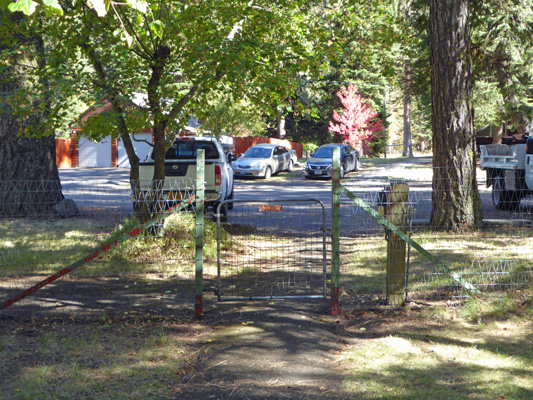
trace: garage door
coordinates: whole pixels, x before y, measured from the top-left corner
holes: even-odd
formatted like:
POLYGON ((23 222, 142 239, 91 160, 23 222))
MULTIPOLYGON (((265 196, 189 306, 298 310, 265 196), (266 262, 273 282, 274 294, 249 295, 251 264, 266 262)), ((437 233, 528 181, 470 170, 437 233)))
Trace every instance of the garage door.
MULTIPOLYGON (((134 135, 133 135, 135 140, 132 140, 133 145, 135 152, 141 161, 145 159, 150 151, 151 147, 148 143, 144 142, 139 142, 139 140, 143 140, 152 143, 152 133, 139 133, 134 135)), ((127 155, 123 142, 120 138, 118 144, 118 168, 130 168, 130 164, 127 155)))
POLYGON ((82 136, 78 143, 79 167, 112 167, 111 148, 111 139, 109 136, 105 138, 100 142, 94 142, 82 136))

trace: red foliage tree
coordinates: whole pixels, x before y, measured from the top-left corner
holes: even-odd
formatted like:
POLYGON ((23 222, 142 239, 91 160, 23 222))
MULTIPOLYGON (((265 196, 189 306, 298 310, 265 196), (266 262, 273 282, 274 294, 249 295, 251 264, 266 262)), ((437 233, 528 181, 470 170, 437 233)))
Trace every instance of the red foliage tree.
POLYGON ((343 107, 342 113, 333 112, 333 118, 337 123, 330 121, 329 126, 329 130, 339 134, 344 141, 355 147, 362 145, 364 152, 372 139, 379 136, 384 136, 379 133, 385 130, 379 118, 379 113, 370 106, 358 92, 357 86, 350 84, 347 88, 342 86, 337 95, 343 107))

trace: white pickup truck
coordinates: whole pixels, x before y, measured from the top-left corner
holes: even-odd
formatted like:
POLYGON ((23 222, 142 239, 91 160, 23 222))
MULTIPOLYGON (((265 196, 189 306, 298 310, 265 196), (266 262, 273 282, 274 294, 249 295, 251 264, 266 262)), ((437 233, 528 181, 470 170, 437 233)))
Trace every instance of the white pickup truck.
MULTIPOLYGON (((231 153, 226 154, 223 147, 216 138, 208 136, 190 136, 188 137, 178 137, 167 151, 165 158, 165 181, 163 189, 165 198, 170 202, 180 200, 171 198, 173 188, 182 187, 196 181, 196 169, 197 149, 205 149, 205 168, 204 172, 205 184, 205 203, 206 209, 211 208, 214 212, 222 201, 233 199, 234 187, 233 171, 230 163, 235 160, 235 155, 231 153)), ((153 154, 151 150, 146 161, 139 163, 139 180, 146 190, 150 189, 154 168, 153 154)), ((226 207, 221 208, 221 220, 226 221, 226 207)), ((230 203, 227 208, 232 208, 230 203)))
POLYGON ((530 125, 529 136, 512 144, 492 144, 480 146, 481 156, 481 169, 487 171, 487 187, 492 186, 492 201, 495 208, 502 210, 517 210, 522 199, 528 195, 533 194, 533 123, 530 125))

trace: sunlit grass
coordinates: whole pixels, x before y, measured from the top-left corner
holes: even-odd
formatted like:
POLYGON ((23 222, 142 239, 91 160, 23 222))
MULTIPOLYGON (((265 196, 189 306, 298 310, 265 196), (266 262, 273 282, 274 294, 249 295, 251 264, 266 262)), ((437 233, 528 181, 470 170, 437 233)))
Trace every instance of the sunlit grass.
MULTIPOLYGON (((54 273, 75 262, 95 253, 102 245, 122 236, 140 224, 134 220, 126 220, 121 226, 94 226, 83 220, 37 221, 0 221, 0 228, 0 276, 16 276, 48 274, 54 273)), ((158 237, 140 235, 110 249, 105 255, 92 260, 76 271, 77 276, 102 276, 126 273, 131 274, 158 273, 167 275, 171 272, 178 273, 180 269, 189 270, 196 251, 195 219, 193 214, 177 214, 166 219, 164 228, 158 237)), ((216 224, 207 219, 204 223, 204 245, 203 249, 205 261, 216 260, 217 250, 217 239, 216 224)), ((221 229, 222 249, 235 246, 228 234, 221 229)))
POLYGON ((397 317, 397 322, 388 327, 383 323, 383 333, 372 339, 360 340, 341 355, 343 363, 348 369, 345 380, 345 389, 356 398, 365 399, 506 399, 525 400, 530 399, 533 392, 533 382, 530 378, 533 371, 533 352, 528 344, 532 337, 532 326, 527 313, 518 318, 490 322, 485 325, 473 324, 459 320, 450 313, 436 321, 432 315, 433 309, 415 317, 397 317))
MULTIPOLYGON (((479 231, 459 233, 425 231, 413 233, 412 238, 450 269, 463 275, 466 280, 473 279, 473 284, 494 283, 509 284, 512 279, 525 283, 529 274, 533 277, 531 260, 533 245, 533 236, 530 229, 523 229, 512 231, 513 240, 509 240, 509 232, 479 231)), ((362 293, 374 290, 382 290, 385 280, 387 253, 387 243, 382 234, 358 238, 350 242, 343 241, 341 264, 341 278, 344 288, 354 293, 362 293)), ((454 283, 444 272, 411 247, 409 260, 410 284, 412 289, 423 289, 428 286, 441 286, 454 283), (442 277, 436 274, 442 272, 442 277)))
POLYGON ((4 220, 0 221, 0 270, 2 275, 12 275, 32 273, 37 274, 56 272, 58 267, 63 267, 87 255, 87 252, 96 247, 113 231, 114 227, 94 225, 85 220, 70 219, 72 220, 20 220, 14 221, 4 220))

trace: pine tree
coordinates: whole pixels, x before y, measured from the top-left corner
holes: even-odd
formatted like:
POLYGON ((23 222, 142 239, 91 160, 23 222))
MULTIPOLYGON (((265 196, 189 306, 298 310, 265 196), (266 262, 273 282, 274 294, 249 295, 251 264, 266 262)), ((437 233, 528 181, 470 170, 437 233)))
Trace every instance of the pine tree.
POLYGON ((478 228, 482 221, 482 213, 480 196, 477 185, 476 172, 475 141, 473 118, 473 86, 470 41, 470 16, 468 0, 430 0, 430 21, 431 75, 433 150, 433 189, 431 223, 434 228, 457 231, 467 228, 478 228))
POLYGON ((42 136, 42 130, 47 122, 48 98, 37 94, 32 99, 31 95, 39 79, 36 70, 43 65, 45 46, 42 38, 35 25, 30 25, 28 19, 20 13, 6 13, 0 10, 0 52, 3 64, 0 73, 0 217, 22 217, 32 215, 49 215, 54 212, 54 206, 64 199, 56 163, 55 140, 53 136, 42 136), (13 102, 17 98, 24 98, 24 103, 17 109, 13 102), (35 106, 36 112, 24 112, 27 105, 35 106))

